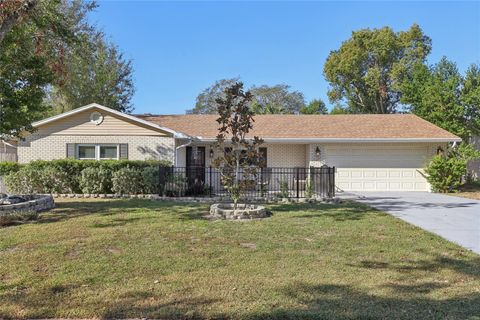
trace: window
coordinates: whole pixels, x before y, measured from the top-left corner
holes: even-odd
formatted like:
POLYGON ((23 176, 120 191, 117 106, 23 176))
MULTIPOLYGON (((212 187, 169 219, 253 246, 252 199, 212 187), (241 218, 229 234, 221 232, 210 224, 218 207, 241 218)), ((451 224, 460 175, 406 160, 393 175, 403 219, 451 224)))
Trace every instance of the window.
POLYGON ((80 145, 82 146, 78 146, 78 158, 81 159, 96 159, 96 155, 95 146, 94 146, 80 145))
POLYGON ((100 146, 100 159, 118 159, 118 146, 100 146))
POLYGON ((119 146, 115 145, 91 144, 92 145, 85 144, 77 145, 77 159, 86 160, 98 160, 115 159, 115 160, 119 159, 119 146))

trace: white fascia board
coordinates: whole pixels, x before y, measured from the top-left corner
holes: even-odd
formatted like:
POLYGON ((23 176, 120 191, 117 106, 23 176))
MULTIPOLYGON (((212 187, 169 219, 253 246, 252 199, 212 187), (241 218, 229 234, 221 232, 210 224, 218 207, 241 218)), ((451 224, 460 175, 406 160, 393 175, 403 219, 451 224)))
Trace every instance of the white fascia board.
MULTIPOLYGON (((298 143, 376 143, 397 143, 420 142, 433 142, 437 143, 458 142, 463 141, 459 138, 263 138, 265 143, 291 143, 289 144, 298 143)), ((205 142, 214 142, 217 140, 214 138, 204 138, 198 137, 200 141, 205 142)))
POLYGON ((33 123, 32 124, 33 127, 38 127, 57 120, 79 113, 90 109, 95 108, 100 109, 104 111, 135 122, 157 129, 170 133, 176 138, 183 138, 187 139, 191 138, 191 137, 183 133, 175 131, 171 129, 164 127, 158 125, 149 121, 144 120, 134 116, 126 114, 110 108, 94 103, 88 105, 71 110, 58 115, 53 116, 33 123))

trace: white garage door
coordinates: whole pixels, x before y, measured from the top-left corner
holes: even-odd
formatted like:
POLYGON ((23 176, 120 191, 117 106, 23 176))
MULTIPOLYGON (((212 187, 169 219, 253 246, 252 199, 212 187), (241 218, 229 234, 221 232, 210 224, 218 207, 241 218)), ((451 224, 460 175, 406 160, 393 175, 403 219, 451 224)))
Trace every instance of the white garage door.
POLYGON ((336 179, 336 185, 339 189, 349 191, 429 191, 429 186, 426 180, 422 174, 424 165, 428 157, 428 148, 424 146, 370 146, 361 145, 357 146, 336 146, 326 147, 326 161, 329 166, 334 166, 337 168, 336 179))

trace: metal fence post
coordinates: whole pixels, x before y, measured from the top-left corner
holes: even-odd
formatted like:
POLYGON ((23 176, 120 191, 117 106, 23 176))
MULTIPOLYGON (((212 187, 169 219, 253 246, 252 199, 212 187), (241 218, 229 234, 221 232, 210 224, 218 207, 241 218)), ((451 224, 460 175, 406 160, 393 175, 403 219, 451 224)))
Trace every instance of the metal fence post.
POLYGON ((332 186, 332 197, 335 197, 335 174, 336 170, 335 166, 331 168, 332 186))
POLYGON ((299 198, 299 169, 297 166, 296 171, 296 198, 299 198))
POLYGON ((212 181, 212 168, 213 167, 209 166, 209 196, 212 197, 212 190, 213 186, 212 181))
POLYGON ((165 183, 165 179, 166 169, 164 166, 160 165, 159 164, 159 169, 158 186, 158 193, 161 197, 163 194, 163 188, 165 183))

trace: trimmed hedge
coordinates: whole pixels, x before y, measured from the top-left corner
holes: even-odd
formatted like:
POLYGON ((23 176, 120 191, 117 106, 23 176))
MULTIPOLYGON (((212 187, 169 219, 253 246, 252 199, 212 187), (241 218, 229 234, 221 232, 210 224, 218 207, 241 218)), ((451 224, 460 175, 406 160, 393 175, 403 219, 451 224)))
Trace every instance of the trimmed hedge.
POLYGON ((17 172, 20 168, 20 164, 19 164, 15 162, 0 162, 0 176, 4 176, 9 174, 13 172, 17 172))
POLYGON ((6 172, 5 183, 11 192, 20 193, 91 193, 95 194, 106 193, 112 193, 116 191, 125 191, 126 187, 119 187, 113 190, 113 177, 116 176, 116 186, 128 185, 130 181, 121 181, 132 177, 127 174, 117 174, 117 172, 129 172, 133 170, 143 182, 127 189, 133 194, 144 193, 155 193, 158 187, 158 170, 159 166, 169 167, 171 163, 167 161, 149 161, 109 160, 102 161, 88 160, 63 159, 49 161, 39 160, 23 165, 13 164, 3 165, 1 172, 6 172))

